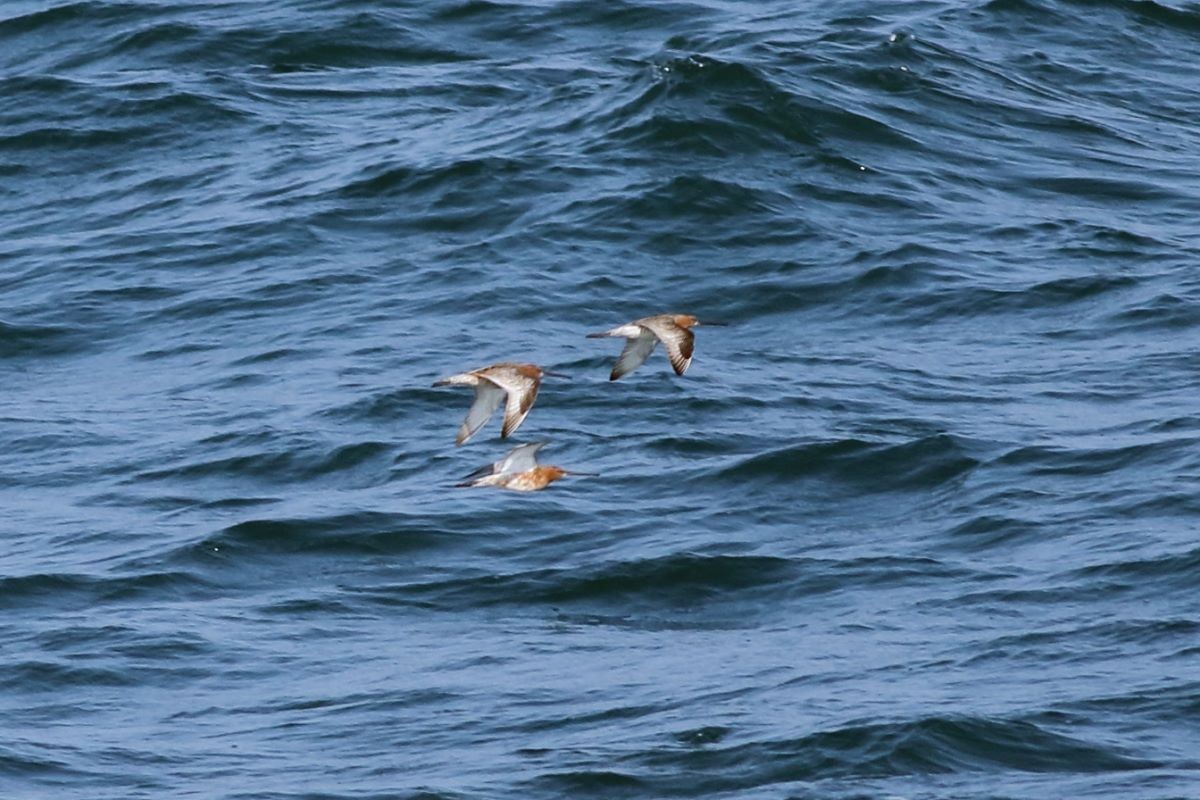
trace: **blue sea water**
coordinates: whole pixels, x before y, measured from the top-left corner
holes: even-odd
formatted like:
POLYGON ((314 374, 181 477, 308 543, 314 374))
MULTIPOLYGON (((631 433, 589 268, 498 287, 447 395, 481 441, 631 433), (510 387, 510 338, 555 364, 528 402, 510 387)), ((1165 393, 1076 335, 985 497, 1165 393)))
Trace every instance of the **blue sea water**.
POLYGON ((1200 4, 1149 0, 834 1, 827 3, 626 0, 189 2, 5 0, 0 18, 0 795, 13 798, 989 798, 1194 798, 1200 795, 1200 115, 1200 4), (436 378, 502 360, 530 361, 571 377, 546 379, 531 415, 507 443, 496 420, 461 449, 453 444, 470 392, 430 387, 436 378), (621 342, 583 335, 664 310, 730 323, 697 330, 696 361, 680 379, 660 351, 630 377, 607 381, 621 342), (528 495, 453 487, 515 442, 541 441, 544 461, 591 473, 528 495))

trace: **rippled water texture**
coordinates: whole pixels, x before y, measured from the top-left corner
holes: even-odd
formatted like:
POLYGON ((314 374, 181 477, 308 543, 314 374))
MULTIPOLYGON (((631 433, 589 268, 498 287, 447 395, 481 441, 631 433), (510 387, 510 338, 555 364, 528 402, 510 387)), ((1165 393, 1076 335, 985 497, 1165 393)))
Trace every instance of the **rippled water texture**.
POLYGON ((0 6, 0 636, 0 793, 11 798, 945 798, 1195 798, 1200 784, 1200 420, 1200 116, 1200 5, 1136 0, 789 2, 144 2, 8 0, 0 6), (461 475, 504 454, 497 419, 462 449, 452 442, 471 395, 433 380, 500 360, 531 361, 571 377, 549 379, 515 441, 549 440, 544 461, 589 473, 531 495, 453 488, 461 475), (698 330, 695 364, 679 379, 661 353, 618 383, 606 379, 621 342, 583 336, 661 310, 730 323, 698 330))

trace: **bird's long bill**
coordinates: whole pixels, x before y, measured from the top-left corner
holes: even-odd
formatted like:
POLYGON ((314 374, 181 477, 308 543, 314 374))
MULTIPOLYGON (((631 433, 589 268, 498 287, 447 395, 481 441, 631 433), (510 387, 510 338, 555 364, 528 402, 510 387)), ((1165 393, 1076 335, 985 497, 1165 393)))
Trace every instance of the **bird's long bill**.
POLYGON ((594 473, 571 471, 565 471, 565 474, 572 476, 595 477, 600 477, 600 473, 594 473))
POLYGON ((729 326, 729 322, 717 321, 705 320, 703 321, 697 321, 696 325, 705 326, 729 326))
POLYGON ((547 370, 543 370, 542 373, 543 375, 561 378, 570 378, 571 376, 561 373, 554 372, 547 370))
POLYGON ((593 333, 586 334, 586 338, 598 339, 599 338, 605 338, 610 335, 606 332, 597 332, 593 333))

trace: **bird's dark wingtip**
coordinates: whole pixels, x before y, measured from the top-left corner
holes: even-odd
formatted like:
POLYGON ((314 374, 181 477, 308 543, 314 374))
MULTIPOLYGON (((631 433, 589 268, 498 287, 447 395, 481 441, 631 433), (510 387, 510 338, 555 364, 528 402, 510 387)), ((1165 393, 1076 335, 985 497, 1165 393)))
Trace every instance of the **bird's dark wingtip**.
POLYGON ((463 486, 469 486, 473 480, 493 473, 493 465, 487 465, 476 470, 464 476, 461 480, 465 482, 456 485, 463 486))

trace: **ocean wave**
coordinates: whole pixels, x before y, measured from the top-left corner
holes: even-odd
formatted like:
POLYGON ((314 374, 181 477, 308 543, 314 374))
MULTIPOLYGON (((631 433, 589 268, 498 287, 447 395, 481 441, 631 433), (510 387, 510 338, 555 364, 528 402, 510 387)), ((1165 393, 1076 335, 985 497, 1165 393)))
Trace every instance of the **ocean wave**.
POLYGON ((800 94, 777 75, 769 74, 747 64, 699 54, 656 59, 651 66, 653 79, 647 82, 635 79, 598 111, 591 111, 586 121, 591 132, 587 152, 607 156, 615 146, 649 152, 689 153, 706 158, 740 156, 760 152, 815 158, 832 165, 845 158, 847 166, 858 169, 861 165, 836 150, 852 143, 886 144, 906 148, 919 148, 920 144, 901 131, 871 116, 866 110, 839 105, 827 99, 800 94))
MULTIPOLYGON (((486 574, 475 577, 363 589, 355 594, 375 602, 447 609, 479 608, 500 605, 559 605, 577 607, 615 608, 627 613, 649 610, 656 614, 669 610, 698 609, 714 603, 736 609, 737 616, 747 615, 755 598, 769 595, 793 597, 831 594, 869 586, 880 590, 929 579, 979 577, 974 573, 930 559, 872 558, 841 560, 783 558, 776 556, 674 554, 661 557, 563 569, 539 569, 510 574, 486 574)), ((650 628, 672 627, 664 620, 650 620, 650 628)), ((618 619, 603 614, 595 619, 602 622, 618 619)), ((568 620, 587 621, 586 617, 570 616, 568 620)))
POLYGON ((497 604, 609 603, 650 602, 656 605, 687 606, 712 600, 732 592, 751 590, 776 583, 792 574, 794 567, 787 559, 763 556, 707 556, 684 553, 659 558, 567 570, 547 569, 509 575, 494 575, 369 590, 379 600, 411 598, 447 607, 473 607, 497 604))
MULTIPOLYGON (((209 132, 227 132, 230 126, 251 118, 245 111, 210 92, 149 80, 110 81, 26 76, 17 76, 0 80, 0 90, 19 103, 4 113, 0 130, 0 152, 28 158, 43 150, 64 152, 74 160, 85 150, 105 151, 114 158, 120 155, 112 150, 129 146, 156 147, 175 142, 183 131, 190 138, 209 132)), ((152 189, 163 176, 156 176, 145 185, 152 189)), ((99 185, 98 190, 113 188, 99 185)))
POLYGON ((149 13, 154 13, 154 9, 135 2, 110 2, 106 0, 83 0, 79 2, 69 2, 8 17, 0 20, 0 35, 18 35, 36 32, 45 34, 47 28, 77 25, 81 27, 98 26, 113 22, 126 22, 140 18, 149 13))
POLYGON ((1069 448, 1040 445, 1030 445, 1011 450, 993 461, 997 465, 1022 467, 1030 475, 1099 476, 1134 467, 1144 469, 1153 466, 1166 466, 1185 463, 1190 460, 1194 450, 1194 441, 1189 437, 1103 448, 1069 448))
POLYGON ((1079 568, 1070 573, 1074 577, 1088 583, 1104 580, 1116 584, 1113 588, 1146 588, 1153 592, 1161 591, 1170 586, 1181 587, 1194 578, 1200 568, 1200 547, 1144 558, 1130 558, 1108 561, 1079 568))
POLYGON ((506 176, 514 176, 535 171, 536 164, 515 159, 498 157, 465 158, 445 163, 420 167, 400 165, 381 168, 372 165, 338 191, 342 196, 357 198, 376 198, 430 192, 435 196, 454 190, 464 191, 479 190, 506 176))
POLYGON ((1007 547, 1019 542, 1032 540, 1041 534, 1042 525, 1031 521, 995 514, 984 514, 959 523, 950 530, 947 535, 952 538, 955 545, 973 552, 989 547, 1007 547))
POLYGON ((1115 694, 1087 698, 1064 703, 1056 710, 1078 716, 1082 716, 1095 712, 1100 712, 1119 715, 1123 718, 1145 718, 1158 723, 1181 721, 1185 722, 1200 710, 1200 685, 1194 681, 1176 681, 1148 688, 1138 688, 1115 694))
POLYGON ((267 451, 230 455, 140 471, 129 480, 137 482, 215 479, 234 480, 249 480, 269 484, 309 481, 327 478, 356 485, 385 482, 392 445, 376 441, 365 441, 328 447, 324 445, 276 446, 267 451))
POLYGON ((39 325, 8 323, 0 321, 0 358, 38 357, 60 355, 80 351, 88 347, 88 338, 83 330, 61 325, 39 325))
POLYGON ((861 267, 830 281, 826 270, 806 269, 795 263, 753 262, 731 270, 747 274, 746 291, 727 300, 738 317, 795 313, 802 311, 858 317, 869 315, 900 324, 943 322, 948 319, 998 315, 1022 315, 1041 310, 1048 311, 1074 306, 1083 311, 1106 313, 1114 303, 1131 302, 1137 291, 1145 287, 1147 281, 1132 276, 1099 273, 993 286, 949 263, 954 256, 937 248, 913 243, 887 252, 855 254, 851 262, 861 267))
POLYGON ((1120 12, 1130 19, 1143 23, 1149 23, 1190 34, 1200 31, 1200 11, 1191 5, 1180 8, 1153 0, 1067 0, 1066 5, 1082 7, 1092 13, 1102 13, 1107 10, 1120 12))
POLYGON ((90 777, 72 768, 70 761, 52 753, 39 743, 32 743, 28 741, 11 741, 0 748, 0 769, 11 778, 22 778, 27 780, 62 779, 72 777, 83 779, 90 777))
POLYGON ((659 796, 692 796, 696 793, 738 792, 775 785, 817 781, 879 779, 891 776, 940 775, 968 772, 1006 770, 1040 773, 1115 772, 1158 769, 1164 764, 1111 746, 1066 735, 1026 720, 963 716, 931 716, 913 720, 834 728, 791 739, 762 740, 724 746, 678 747, 631 753, 621 760, 622 770, 601 781, 594 772, 545 773, 533 783, 538 787, 555 789, 634 786, 659 796))
POLYGON ((757 217, 758 223, 766 226, 780 204, 791 203, 786 195, 730 180, 698 175, 683 175, 649 186, 629 187, 616 196, 602 197, 572 207, 568 210, 594 230, 626 228, 630 220, 646 221, 659 220, 672 227, 681 227, 682 221, 727 220, 732 216, 742 219, 750 226, 757 217))
POLYGON ((1116 644, 1130 644, 1142 646, 1150 646, 1163 641, 1176 641, 1182 638, 1188 638, 1200 631, 1200 623, 1184 619, 1128 619, 1119 621, 1065 628, 1048 631, 1030 631, 1015 635, 1002 637, 989 643, 992 647, 1034 647, 1064 645, 1068 644, 1075 651, 1072 655, 1076 658, 1082 658, 1083 654, 1078 652, 1078 648, 1087 644, 1095 646, 1110 646, 1116 644))
POLYGON ((455 524, 470 520, 449 516, 440 519, 400 514, 361 511, 327 516, 300 518, 268 518, 247 520, 228 527, 217 534, 183 547, 176 555, 190 563, 208 564, 264 554, 306 554, 347 555, 396 554, 424 549, 450 546, 455 540, 455 524))
POLYGON ((190 15, 166 6, 110 2, 76 2, 0 21, 0 36, 21 37, 33 33, 80 38, 69 62, 71 67, 121 58, 169 64, 205 65, 211 67, 234 65, 262 65, 275 72, 358 67, 394 63, 421 64, 465 61, 475 55, 434 44, 392 15, 367 10, 354 14, 327 13, 323 28, 279 29, 287 18, 280 14, 267 26, 261 17, 246 25, 248 15, 228 15, 219 26, 199 13, 190 15), (83 30, 89 30, 92 36, 82 37, 83 30), (194 23, 188 16, 202 18, 194 23))
POLYGON ((68 601, 71 606, 87 607, 104 603, 122 603, 151 598, 162 600, 204 596, 212 586, 201 577, 186 571, 148 571, 135 574, 104 576, 64 573, 16 575, 0 578, 0 605, 11 607, 25 607, 31 605, 58 605, 68 601))
POLYGON ((718 478, 739 482, 790 481, 807 478, 823 478, 839 484, 877 491, 926 490, 959 479, 978 466, 979 461, 966 453, 951 435, 939 434, 904 443, 887 443, 853 439, 795 444, 746 457, 718 472, 718 478))
POLYGON ((1200 303, 1196 299, 1184 297, 1174 293, 1162 293, 1149 300, 1112 314, 1109 321, 1115 328, 1128 330, 1174 332, 1190 329, 1200 324, 1200 303))

